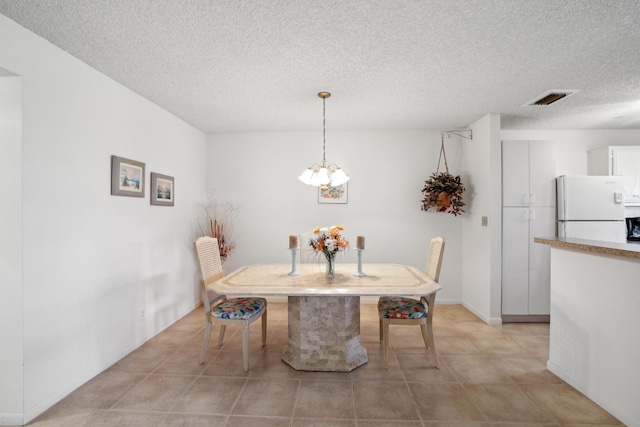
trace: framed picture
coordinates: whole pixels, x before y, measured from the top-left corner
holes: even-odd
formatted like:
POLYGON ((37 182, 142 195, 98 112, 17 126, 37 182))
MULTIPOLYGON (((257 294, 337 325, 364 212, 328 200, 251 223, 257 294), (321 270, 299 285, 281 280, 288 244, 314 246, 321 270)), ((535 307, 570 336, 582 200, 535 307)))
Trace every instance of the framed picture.
POLYGON ((135 197, 145 197, 145 164, 141 162, 136 161, 113 155, 112 154, 111 187, 111 195, 135 197))
POLYGON ((174 206, 175 189, 174 186, 174 177, 168 176, 153 172, 151 172, 151 198, 150 200, 152 205, 174 206))
POLYGON ((325 204, 347 204, 348 198, 348 182, 339 186, 335 187, 328 186, 326 190, 319 187, 318 192, 318 203, 325 204))

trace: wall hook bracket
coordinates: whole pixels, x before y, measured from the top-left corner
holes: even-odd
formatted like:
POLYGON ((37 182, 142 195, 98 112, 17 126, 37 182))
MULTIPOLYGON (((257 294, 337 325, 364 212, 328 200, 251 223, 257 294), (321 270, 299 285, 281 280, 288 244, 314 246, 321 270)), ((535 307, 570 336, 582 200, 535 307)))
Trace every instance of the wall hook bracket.
POLYGON ((469 140, 473 140, 472 134, 472 130, 448 130, 446 131, 442 131, 441 134, 441 138, 443 139, 445 135, 449 138, 453 135, 464 138, 469 140))

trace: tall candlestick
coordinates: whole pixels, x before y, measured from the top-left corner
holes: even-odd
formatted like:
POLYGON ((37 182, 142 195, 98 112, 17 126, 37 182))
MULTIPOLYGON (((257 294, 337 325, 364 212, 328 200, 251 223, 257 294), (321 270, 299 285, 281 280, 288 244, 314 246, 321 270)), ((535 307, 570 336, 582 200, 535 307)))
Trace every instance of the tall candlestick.
POLYGON ((289 248, 292 249, 297 248, 298 246, 298 236, 296 235, 289 235, 289 248))
POLYGON ((356 249, 365 249, 365 237, 363 236, 357 236, 356 245, 356 249))
POLYGON ((293 247, 288 249, 292 250, 291 251, 292 255, 292 271, 287 274, 291 276, 296 276, 301 274, 298 272, 296 267, 297 255, 297 247, 293 247))

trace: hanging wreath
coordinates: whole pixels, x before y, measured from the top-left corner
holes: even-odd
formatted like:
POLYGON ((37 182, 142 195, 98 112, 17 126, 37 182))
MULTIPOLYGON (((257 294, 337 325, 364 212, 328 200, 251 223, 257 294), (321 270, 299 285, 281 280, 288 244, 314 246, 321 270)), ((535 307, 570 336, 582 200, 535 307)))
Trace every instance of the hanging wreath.
POLYGON ((450 213, 456 216, 465 211, 461 208, 466 204, 462 200, 462 195, 465 189, 461 181, 460 176, 452 176, 449 172, 444 145, 443 135, 441 135, 441 149, 437 169, 426 182, 422 191, 424 195, 422 202, 421 210, 426 211, 433 207, 437 212, 443 212, 450 213), (446 172, 439 172, 440 161, 444 158, 446 172))

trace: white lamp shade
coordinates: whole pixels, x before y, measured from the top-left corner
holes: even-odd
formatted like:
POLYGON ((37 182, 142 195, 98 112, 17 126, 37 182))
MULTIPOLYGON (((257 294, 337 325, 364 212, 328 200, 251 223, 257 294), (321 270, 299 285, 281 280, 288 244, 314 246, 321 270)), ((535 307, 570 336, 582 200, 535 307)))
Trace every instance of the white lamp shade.
POLYGON ((337 168, 332 174, 331 176, 331 180, 330 184, 332 187, 336 187, 343 184, 347 182, 350 178, 341 168, 337 168))
POLYGON ((318 171, 317 173, 313 174, 312 178, 311 179, 311 185, 315 186, 319 186, 329 184, 330 180, 329 174, 327 168, 325 167, 321 167, 318 171))
POLYGON ((311 168, 307 168, 298 178, 299 180, 308 185, 310 185, 314 173, 312 169, 311 168))

